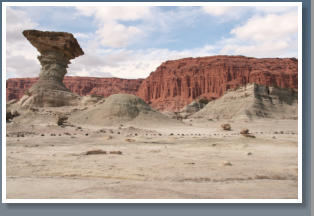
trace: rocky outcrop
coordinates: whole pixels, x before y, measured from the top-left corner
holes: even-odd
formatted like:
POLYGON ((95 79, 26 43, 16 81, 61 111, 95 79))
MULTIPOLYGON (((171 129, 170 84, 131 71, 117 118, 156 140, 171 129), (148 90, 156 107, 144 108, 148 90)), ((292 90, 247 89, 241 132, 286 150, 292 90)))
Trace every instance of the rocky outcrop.
POLYGON ((207 105, 204 103, 202 103, 198 101, 193 101, 193 102, 189 104, 183 108, 177 113, 176 113, 178 117, 183 119, 187 118, 193 114, 199 111, 207 105))
POLYGON ((209 102, 203 109, 190 116, 190 118, 203 119, 207 120, 216 119, 237 119, 250 120, 258 118, 287 119, 297 119, 298 115, 298 92, 290 88, 270 87, 253 83, 239 88, 235 90, 229 90, 220 98, 209 102))
POLYGON ((213 57, 192 58, 188 58, 166 62, 159 66, 141 85, 138 92, 138 96, 142 98, 154 108, 160 110, 167 110, 178 111, 189 103, 198 98, 214 99, 220 97, 229 89, 234 89, 249 83, 256 83, 268 86, 276 86, 284 88, 290 88, 297 89, 298 85, 298 60, 294 58, 250 58, 242 56, 211 56, 213 57))
MULTIPOLYGON (((72 92, 81 96, 90 95, 96 95, 100 96, 107 97, 113 94, 123 93, 130 94, 136 94, 141 83, 144 79, 131 79, 109 78, 81 77, 69 76, 65 76, 63 82, 66 87, 72 92)), ((37 82, 38 78, 13 78, 6 81, 6 95, 7 101, 15 99, 20 99, 25 93, 33 84, 37 82)))
POLYGON ((123 124, 142 127, 145 126, 151 127, 152 125, 159 126, 163 124, 180 124, 175 121, 171 119, 159 112, 153 109, 148 105, 140 98, 134 95, 126 94, 114 94, 105 99, 105 101, 82 111, 76 111, 69 117, 69 122, 80 125, 105 126, 119 125, 123 124))
POLYGON ((68 64, 70 64, 70 60, 84 54, 77 41, 72 34, 63 32, 46 32, 35 30, 26 30, 22 33, 30 43, 38 50, 41 55, 37 57, 41 65, 41 69, 38 80, 31 88, 27 90, 26 96, 20 101, 22 107, 41 106, 55 106, 74 105, 78 95, 73 94, 70 90, 66 88, 62 81, 67 71, 68 64))

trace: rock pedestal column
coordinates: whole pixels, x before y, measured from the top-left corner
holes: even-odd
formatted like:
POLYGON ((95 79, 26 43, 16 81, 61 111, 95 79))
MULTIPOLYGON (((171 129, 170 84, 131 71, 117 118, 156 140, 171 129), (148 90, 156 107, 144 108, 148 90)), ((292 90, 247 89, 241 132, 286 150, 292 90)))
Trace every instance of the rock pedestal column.
POLYGON ((78 96, 70 92, 65 86, 62 81, 67 71, 68 64, 70 64, 70 60, 84 54, 76 39, 74 38, 72 34, 63 32, 47 32, 35 30, 26 30, 22 33, 32 45, 38 50, 41 55, 37 57, 41 65, 41 70, 39 75, 39 79, 26 93, 27 97, 21 98, 21 103, 25 106, 58 106, 73 105, 77 100, 78 96))

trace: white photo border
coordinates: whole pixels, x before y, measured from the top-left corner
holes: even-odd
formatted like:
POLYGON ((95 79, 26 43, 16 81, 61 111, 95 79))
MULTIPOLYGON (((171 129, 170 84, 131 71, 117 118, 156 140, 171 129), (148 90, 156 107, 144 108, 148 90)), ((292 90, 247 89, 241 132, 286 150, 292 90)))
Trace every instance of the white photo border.
POLYGON ((302 2, 2 2, 2 203, 302 203, 302 123, 302 61, 302 2), (5 116, 6 110, 6 8, 10 6, 78 6, 83 6, 272 6, 276 7, 285 6, 294 6, 298 7, 298 198, 296 199, 8 199, 6 196, 6 120, 5 116))

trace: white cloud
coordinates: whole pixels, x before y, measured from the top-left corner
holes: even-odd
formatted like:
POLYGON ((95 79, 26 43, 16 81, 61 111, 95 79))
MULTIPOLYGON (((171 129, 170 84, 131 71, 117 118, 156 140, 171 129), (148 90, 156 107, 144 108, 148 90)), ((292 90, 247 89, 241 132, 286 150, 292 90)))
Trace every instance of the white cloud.
POLYGON ((28 29, 32 29, 36 27, 37 23, 33 22, 24 11, 7 7, 6 16, 6 59, 7 69, 6 74, 8 78, 13 77, 32 77, 38 75, 40 69, 38 60, 36 58, 38 54, 37 50, 26 40, 22 34, 23 30, 28 29))
POLYGON ((237 38, 245 40, 265 41, 272 40, 276 39, 276 40, 288 37, 292 34, 297 33, 298 27, 298 17, 296 12, 292 12, 290 13, 286 13, 282 15, 270 14, 263 16, 256 16, 248 20, 247 23, 242 26, 237 27, 231 30, 231 34, 234 34, 237 38))
POLYGON ((242 55, 254 57, 290 57, 295 56, 296 50, 297 52, 297 47, 290 47, 291 43, 289 43, 285 41, 271 41, 269 42, 265 41, 265 42, 249 44, 228 44, 223 47, 220 52, 220 54, 225 54, 242 55))
POLYGON ((100 29, 96 31, 96 34, 98 39, 101 43, 102 45, 111 47, 116 48, 125 47, 132 43, 133 42, 139 39, 139 37, 144 34, 143 33, 140 29, 134 26, 126 26, 118 23, 112 22, 105 22, 100 29))
POLYGON ((259 7, 255 7, 255 9, 257 12, 261 12, 269 14, 270 13, 275 14, 273 13, 279 14, 293 11, 297 11, 297 7, 295 6, 257 6, 259 7))
POLYGON ((86 16, 93 16, 100 22, 105 22, 109 20, 123 20, 121 21, 137 20, 150 15, 150 7, 124 7, 108 6, 106 7, 76 7, 77 10, 82 14, 86 16))
POLYGON ((86 55, 73 60, 73 64, 70 65, 69 70, 69 75, 79 75, 83 74, 86 76, 99 76, 103 77, 108 76, 111 74, 116 77, 123 78, 146 78, 153 71, 163 62, 169 60, 173 60, 188 57, 192 57, 207 56, 214 55, 214 48, 211 46, 206 45, 206 46, 199 48, 191 49, 187 49, 179 51, 164 49, 131 50, 125 49, 110 50, 110 52, 104 52, 95 50, 97 57, 100 60, 93 63, 95 60, 96 56, 90 56, 86 55))
POLYGON ((227 39, 225 38, 219 43, 222 45, 221 54, 233 54, 260 57, 297 57, 297 45, 298 37, 297 39, 298 25, 298 16, 297 11, 291 12, 288 9, 286 13, 276 14, 271 13, 269 14, 255 16, 247 20, 247 22, 234 28, 230 32, 232 37, 227 39))
POLYGON ((230 13, 236 8, 229 6, 204 6, 203 8, 205 12, 209 14, 215 16, 219 16, 227 14, 225 13, 230 13))
POLYGON ((134 25, 126 25, 121 23, 120 21, 134 21, 146 18, 150 15, 150 7, 76 7, 79 13, 85 16, 93 16, 98 26, 98 30, 96 32, 95 39, 99 41, 103 46, 117 48, 125 47, 127 46, 136 40, 138 40, 145 35, 143 31, 138 27, 134 25))
POLYGON ((297 11, 297 7, 295 6, 255 6, 257 7, 249 6, 205 6, 201 8, 204 10, 202 11, 212 16, 217 17, 219 18, 219 22, 233 21, 233 20, 242 18, 243 17, 249 14, 257 16, 259 16, 271 14, 275 15, 276 14, 278 15, 289 12, 293 12, 297 11))
POLYGON ((219 17, 219 22, 224 22, 231 21, 236 19, 240 19, 241 17, 242 16, 247 13, 247 11, 251 10, 251 12, 254 8, 253 7, 245 6, 205 6, 201 8, 204 10, 203 11, 208 14, 215 17, 219 17))

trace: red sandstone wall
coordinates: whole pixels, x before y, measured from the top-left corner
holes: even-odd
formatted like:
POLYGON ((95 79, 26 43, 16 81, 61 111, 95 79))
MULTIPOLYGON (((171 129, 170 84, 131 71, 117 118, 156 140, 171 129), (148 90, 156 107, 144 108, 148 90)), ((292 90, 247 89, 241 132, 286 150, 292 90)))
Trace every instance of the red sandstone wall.
POLYGON ((286 88, 292 88, 297 89, 298 79, 297 59, 293 58, 269 58, 259 59, 240 56, 211 56, 213 57, 192 58, 188 58, 172 61, 168 61, 159 66, 156 71, 152 72, 148 78, 143 81, 137 94, 147 102, 154 108, 160 110, 171 110, 175 111, 179 110, 194 100, 201 97, 212 98, 217 98, 223 95, 226 90, 235 88, 253 82, 269 86, 278 86, 286 88))
MULTIPOLYGON (((122 93, 135 94, 137 91, 143 79, 130 79, 108 78, 79 77, 66 76, 63 81, 66 86, 73 92, 77 94, 82 96, 84 95, 88 95, 92 94, 99 95, 106 97, 112 94, 122 93)), ((17 99, 21 98, 24 94, 25 90, 31 87, 39 78, 14 78, 6 80, 6 90, 7 88, 6 96, 7 100, 17 99)))

